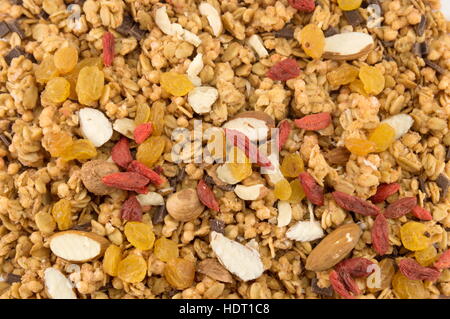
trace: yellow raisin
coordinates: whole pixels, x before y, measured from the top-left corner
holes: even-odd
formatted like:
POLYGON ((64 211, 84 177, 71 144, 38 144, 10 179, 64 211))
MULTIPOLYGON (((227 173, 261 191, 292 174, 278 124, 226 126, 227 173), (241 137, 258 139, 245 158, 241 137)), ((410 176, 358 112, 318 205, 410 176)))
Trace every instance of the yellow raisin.
POLYGON ((274 194, 277 199, 282 200, 289 200, 289 199, 291 196, 292 192, 291 187, 289 183, 286 179, 283 179, 281 180, 275 184, 274 190, 274 194))
POLYGON ((82 69, 87 66, 96 66, 100 69, 104 68, 103 67, 103 63, 101 58, 95 57, 97 58, 87 58, 80 61, 71 72, 65 75, 64 77, 69 81, 70 85, 70 93, 69 98, 72 99, 77 99, 76 89, 76 85, 79 73, 80 73, 81 69, 82 69))
POLYGON ((156 257, 162 261, 167 262, 178 257, 179 253, 177 243, 169 239, 162 237, 155 241, 154 253, 156 257))
POLYGON ((54 63, 54 57, 52 56, 46 56, 48 57, 44 58, 42 62, 36 67, 35 72, 36 81, 40 83, 46 83, 59 75, 59 73, 54 63))
POLYGON ((417 262, 423 266, 429 266, 435 262, 437 255, 437 249, 433 246, 435 245, 429 245, 428 247, 422 250, 417 251, 416 250, 414 255, 417 262))
POLYGON ((124 230, 125 235, 128 241, 135 247, 141 250, 148 250, 152 248, 155 240, 155 236, 153 230, 151 226, 142 222, 130 221, 125 225, 124 230))
POLYGON ((324 51, 325 43, 325 37, 323 31, 317 25, 313 24, 308 24, 301 30, 300 35, 300 43, 305 53, 310 57, 314 59, 319 59, 322 55, 324 51))
POLYGON ((139 104, 138 105, 136 111, 135 119, 134 119, 136 126, 140 125, 141 124, 149 122, 150 116, 150 108, 147 104, 141 103, 139 104))
POLYGON ((346 63, 344 63, 336 69, 328 73, 327 76, 328 82, 333 86, 347 85, 355 81, 358 76, 359 72, 358 68, 355 67, 346 63))
POLYGON ((146 140, 146 141, 139 145, 137 151, 136 155, 136 159, 141 162, 147 166, 151 168, 155 165, 163 153, 165 146, 165 139, 161 136, 153 136, 153 135, 146 140))
POLYGON ((66 74, 72 71, 75 67, 78 61, 78 50, 74 47, 65 47, 59 49, 55 52, 54 59, 54 63, 60 74, 66 74))
POLYGON ((362 0, 338 0, 338 5, 341 10, 348 11, 355 10, 359 8, 361 6, 362 0))
POLYGON ((298 177, 300 173, 304 172, 304 164, 302 159, 300 155, 296 153, 291 153, 286 155, 283 159, 280 169, 282 173, 285 177, 298 177))
POLYGON ((73 222, 72 221, 72 206, 70 201, 66 199, 61 199, 53 205, 52 211, 52 215, 57 224, 59 230, 63 231, 68 229, 72 227, 73 222))
POLYGON ((164 122, 165 110, 166 108, 164 102, 158 101, 154 103, 153 104, 150 110, 149 121, 150 122, 152 123, 153 127, 153 132, 152 134, 156 136, 162 135, 164 127, 164 122))
POLYGON ((365 92, 369 94, 377 95, 382 92, 385 86, 385 79, 383 75, 379 69, 375 67, 371 66, 362 66, 359 71, 359 77, 363 84, 365 92))
POLYGON ((345 147, 353 154, 360 156, 364 156, 372 152, 375 152, 377 148, 376 144, 374 142, 363 139, 355 138, 347 138, 345 141, 345 147))
POLYGON ((72 137, 69 133, 65 131, 60 131, 62 132, 51 132, 46 135, 47 145, 46 149, 49 151, 52 157, 59 157, 63 154, 64 150, 68 149, 73 143, 72 137))
POLYGON ((375 142, 376 146, 376 152, 382 152, 384 151, 394 142, 396 133, 394 129, 390 125, 386 123, 382 123, 373 131, 369 138, 369 141, 375 142))
POLYGON ((143 257, 138 255, 133 254, 128 256, 119 262, 117 272, 117 276, 122 280, 128 283, 137 283, 143 281, 146 275, 147 271, 147 263, 143 257))
POLYGON ((233 177, 237 180, 240 181, 248 177, 252 174, 252 165, 249 159, 244 152, 237 147, 232 147, 228 154, 228 159, 226 164, 229 168, 233 177))
POLYGON ((357 79, 350 83, 349 87, 352 92, 360 94, 364 96, 368 96, 368 95, 364 89, 364 85, 360 79, 357 79))
POLYGON ((425 287, 422 281, 418 280, 411 280, 406 277, 399 271, 394 275, 392 282, 393 289, 399 298, 404 299, 428 299, 430 295, 428 291, 425 287))
POLYGON ((189 287, 193 284, 195 276, 195 266, 194 262, 181 258, 176 258, 171 260, 165 265, 164 270, 164 275, 167 282, 173 287, 177 289, 185 289, 189 287))
POLYGON ((118 274, 118 270, 119 264, 121 260, 121 250, 118 246, 111 244, 106 250, 104 255, 103 262, 103 269, 105 273, 111 276, 117 276, 118 274))
POLYGON ((428 235, 428 229, 426 225, 420 222, 410 221, 401 226, 400 231, 401 240, 405 248, 412 251, 419 251, 427 248, 431 244, 430 239, 427 235, 428 235))
POLYGON ((80 160, 84 160, 94 158, 97 154, 96 148, 91 141, 84 139, 80 139, 75 141, 67 148, 62 152, 61 157, 66 161, 75 160, 73 159, 80 160))
POLYGON ((194 87, 194 86, 187 76, 188 75, 183 74, 179 74, 174 72, 166 72, 161 74, 160 83, 163 89, 169 93, 176 96, 184 96, 188 94, 194 87))
POLYGON ((78 97, 78 101, 82 104, 91 105, 100 98, 103 91, 104 85, 104 76, 103 71, 96 66, 87 66, 82 68, 78 76, 76 87, 76 92, 78 97))
POLYGON ((70 84, 65 78, 61 77, 57 77, 50 80, 46 85, 43 95, 44 98, 53 103, 61 103, 65 101, 69 97, 70 93, 70 84))
POLYGON ((305 197, 306 196, 303 188, 299 179, 297 178, 290 182, 291 191, 291 195, 289 199, 287 200, 291 203, 298 203, 302 201, 305 197))

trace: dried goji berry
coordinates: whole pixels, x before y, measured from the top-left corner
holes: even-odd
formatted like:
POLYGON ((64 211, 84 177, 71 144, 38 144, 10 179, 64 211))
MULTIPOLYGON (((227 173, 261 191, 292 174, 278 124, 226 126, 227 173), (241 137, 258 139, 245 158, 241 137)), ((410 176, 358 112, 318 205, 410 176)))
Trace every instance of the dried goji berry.
POLYGON ((427 210, 423 208, 418 205, 417 205, 413 207, 411 211, 412 215, 421 220, 430 221, 433 219, 433 218, 430 212, 427 210))
POLYGON ((124 137, 122 137, 116 144, 112 149, 111 153, 112 159, 115 163, 121 167, 126 169, 130 162, 133 160, 130 149, 128 139, 124 137))
POLYGON ((356 257, 348 259, 342 261, 335 266, 335 269, 339 272, 348 272, 351 276, 359 278, 360 277, 366 277, 374 271, 368 267, 375 263, 366 258, 360 257, 356 257))
POLYGON ((134 138, 136 143, 139 144, 143 143, 152 133, 153 131, 153 127, 151 123, 142 123, 135 128, 134 133, 134 138))
POLYGON ((286 81, 290 79, 296 78, 300 73, 300 68, 297 63, 295 59, 289 58, 286 59, 277 63, 270 68, 266 75, 271 79, 273 80, 286 81))
POLYGON ((438 269, 443 269, 450 268, 450 249, 449 249, 445 251, 434 264, 434 267, 438 269))
POLYGON ((315 1, 313 0, 288 0, 288 2, 291 6, 299 11, 304 12, 310 12, 314 11, 315 7, 315 1))
POLYGON ((322 112, 322 113, 313 114, 305 116, 300 119, 297 119, 294 121, 297 127, 307 130, 319 130, 324 129, 330 125, 331 123, 331 117, 330 113, 326 112, 322 112))
POLYGON ((387 199, 390 196, 397 192, 400 188, 400 184, 396 183, 392 183, 388 184, 382 184, 378 186, 376 194, 371 197, 370 200, 375 204, 380 203, 387 199))
POLYGON ((373 248, 378 254, 378 255, 382 255, 386 254, 390 246, 389 241, 389 228, 387 220, 383 214, 379 214, 376 218, 372 227, 371 235, 373 248))
POLYGON ((108 186, 130 191, 135 191, 139 193, 148 193, 146 186, 149 182, 148 178, 140 174, 133 172, 118 172, 107 175, 102 178, 103 183, 108 186))
POLYGON ((163 177, 162 177, 157 173, 153 170, 149 168, 145 165, 137 160, 134 160, 128 165, 127 170, 130 172, 134 172, 139 174, 149 179, 150 182, 158 186, 165 182, 163 177))
POLYGON ((291 129, 291 126, 289 122, 290 121, 284 120, 279 123, 278 140, 278 147, 280 151, 286 142, 288 140, 291 129))
POLYGON ((346 287, 344 282, 340 275, 334 270, 330 272, 329 277, 330 282, 332 286, 336 293, 343 297, 347 299, 352 299, 354 298, 349 292, 346 287))
POLYGON ((218 212, 219 210, 219 204, 213 192, 203 179, 202 179, 198 182, 197 187, 197 194, 199 198, 199 199, 204 205, 213 210, 218 212))
POLYGON ((385 209, 384 213, 385 217, 390 218, 398 218, 403 216, 409 213, 417 204, 417 198, 415 197, 407 197, 399 199, 391 204, 385 209))
POLYGON ((372 203, 351 195, 338 191, 333 191, 332 195, 337 204, 341 207, 349 211, 352 211, 359 214, 366 216, 375 216, 380 213, 380 209, 372 203))
POLYGON ((304 190, 306 196, 309 201, 314 204, 319 206, 323 206, 324 204, 324 188, 317 184, 317 183, 313 177, 308 173, 306 172, 302 172, 299 176, 300 181, 304 190))
POLYGON ((142 208, 139 202, 136 197, 137 196, 131 195, 123 204, 121 210, 121 215, 122 219, 130 221, 142 221, 142 208))
POLYGON ((340 277, 345 286, 347 290, 353 293, 354 296, 362 294, 356 282, 348 272, 342 271, 343 272, 338 272, 340 277))
POLYGON ((114 58, 114 36, 109 32, 105 32, 102 39, 103 47, 103 62, 106 67, 111 66, 114 58))
POLYGON ((411 280, 425 280, 434 281, 438 279, 441 273, 439 270, 433 267, 425 267, 421 265, 411 258, 403 258, 398 264, 400 272, 406 277, 411 280))

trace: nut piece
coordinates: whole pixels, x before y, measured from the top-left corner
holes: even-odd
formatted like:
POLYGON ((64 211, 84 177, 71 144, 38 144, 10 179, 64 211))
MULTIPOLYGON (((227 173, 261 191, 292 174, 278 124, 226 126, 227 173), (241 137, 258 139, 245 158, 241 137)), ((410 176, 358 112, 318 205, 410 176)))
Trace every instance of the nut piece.
POLYGON ((219 165, 216 170, 217 178, 223 183, 232 185, 236 184, 241 180, 237 180, 233 175, 232 172, 227 164, 221 164, 223 165, 219 165))
POLYGON ((211 234, 211 246, 214 252, 217 256, 221 264, 232 273, 239 277, 242 281, 247 281, 255 279, 261 276, 264 271, 264 267, 259 252, 251 247, 245 246, 235 241, 229 239, 219 233, 213 231, 211 234))
POLYGON ((47 295, 52 299, 77 299, 77 297, 72 286, 71 281, 64 276, 60 271, 54 268, 47 268, 44 272, 44 282, 46 290, 47 295))
POLYGON ((154 192, 150 192, 146 194, 140 194, 136 196, 137 199, 141 206, 157 206, 164 205, 164 200, 163 196, 158 193, 154 192))
POLYGON ((196 86, 201 86, 201 80, 199 76, 198 75, 202 70, 204 66, 203 61, 203 56, 201 53, 197 53, 196 57, 195 57, 189 65, 188 69, 187 69, 186 73, 188 76, 190 81, 196 86))
POLYGON ((324 236, 324 233, 322 228, 320 222, 316 221, 299 221, 286 232, 286 235, 289 239, 303 242, 307 242, 315 240, 324 236))
POLYGON ((351 252, 358 242, 362 232, 359 226, 353 222, 339 227, 325 237, 311 252, 306 261, 306 269, 313 271, 323 271, 332 267, 342 260, 351 252))
POLYGON ((79 118, 80 128, 82 133, 84 137, 88 139, 93 143, 95 147, 99 147, 108 141, 109 141, 112 136, 113 132, 112 126, 110 122, 106 116, 101 111, 91 108, 85 108, 79 110, 79 118))
POLYGON ((262 198, 268 193, 268 189, 262 184, 257 184, 255 185, 249 186, 241 185, 237 185, 234 189, 235 194, 240 198, 244 200, 257 200, 262 198))
POLYGON ((56 256, 66 260, 67 261, 77 263, 83 263, 95 259, 103 254, 109 244, 108 240, 94 233, 74 230, 69 230, 67 231, 59 232, 53 235, 50 239, 50 249, 56 256))
POLYGON ((136 125, 134 121, 128 118, 121 118, 123 119, 118 119, 114 122, 113 127, 114 130, 131 139, 134 139, 134 131, 136 127, 136 125))
POLYGON ((280 200, 277 207, 278 209, 278 220, 277 218, 278 223, 277 225, 278 227, 282 227, 286 226, 290 223, 292 216, 292 208, 289 202, 280 200))
POLYGON ((323 58, 327 59, 338 60, 350 60, 357 59, 367 54, 374 49, 375 45, 372 36, 368 34, 360 32, 346 32, 344 33, 336 34, 332 36, 325 38, 325 46, 324 51, 323 58))
POLYGON ((410 115, 404 114, 398 114, 393 116, 392 116, 382 121, 381 123, 385 123, 389 124, 392 128, 394 128, 396 134, 394 138, 398 139, 408 132, 409 130, 412 126, 414 122, 414 120, 410 115))
POLYGON ((197 269, 198 272, 208 276, 215 280, 228 283, 232 283, 233 279, 231 274, 215 259, 210 258, 202 261, 198 264, 198 268, 197 269))
POLYGON ((260 36, 256 34, 253 34, 248 40, 248 44, 253 48, 260 58, 263 58, 269 55, 268 51, 267 50, 264 46, 263 42, 260 36))
POLYGON ((216 88, 205 86, 199 86, 190 91, 188 97, 188 102, 196 113, 201 114, 208 113, 212 110, 212 106, 218 98, 218 91, 216 88))
POLYGON ((166 207, 169 214, 176 220, 185 222, 190 221, 195 219, 203 212, 204 208, 203 204, 199 201, 196 190, 191 188, 187 188, 189 189, 184 189, 171 195, 167 200, 166 207))
POLYGON ((102 182, 102 178, 107 175, 114 173, 119 172, 119 168, 113 163, 101 160, 93 160, 83 164, 81 170, 81 179, 84 185, 88 191, 96 195, 105 195, 110 194, 118 190, 115 189, 106 185, 102 182))
POLYGON ((236 116, 231 120, 227 122, 222 126, 223 128, 232 129, 236 130, 247 136, 252 142, 264 140, 268 138, 270 133, 270 129, 275 127, 275 123, 273 119, 267 114, 263 112, 257 111, 249 111, 241 113, 236 116))
POLYGON ((219 13, 212 5, 206 2, 202 2, 199 6, 199 10, 200 14, 206 16, 207 19, 210 25, 214 35, 216 37, 220 35, 223 29, 222 21, 221 20, 219 13))

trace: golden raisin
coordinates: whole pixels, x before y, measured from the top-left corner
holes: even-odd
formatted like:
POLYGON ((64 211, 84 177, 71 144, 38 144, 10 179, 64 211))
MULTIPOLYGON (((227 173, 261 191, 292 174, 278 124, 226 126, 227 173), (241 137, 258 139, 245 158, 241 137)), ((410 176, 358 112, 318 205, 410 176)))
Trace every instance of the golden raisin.
POLYGON ((128 283, 136 283, 141 282, 145 278, 147 271, 147 263, 143 257, 138 255, 133 254, 128 256, 119 262, 117 272, 117 276, 122 280, 128 283))
POLYGON ((125 225, 124 230, 125 235, 128 241, 135 247, 141 250, 148 250, 152 248, 155 240, 155 236, 153 230, 151 226, 142 222, 130 221, 125 225))
POLYGON ((328 82, 333 86, 337 86, 349 84, 356 80, 358 76, 359 72, 358 68, 355 67, 346 63, 344 63, 336 69, 328 73, 327 76, 328 82))
POLYGON ((361 6, 362 0, 338 0, 338 5, 341 10, 346 11, 350 11, 358 9, 361 6))
POLYGON ((96 66, 87 66, 80 70, 78 77, 76 87, 76 91, 78 98, 78 100, 81 104, 90 105, 92 106, 101 96, 104 86, 104 76, 103 71, 96 66))
POLYGON ((118 246, 111 244, 106 250, 104 255, 103 262, 103 269, 105 273, 111 276, 117 276, 118 274, 118 267, 121 260, 121 250, 118 246))
POLYGON ((93 158, 97 155, 97 151, 95 147, 92 142, 86 139, 80 139, 75 141, 67 148, 61 153, 61 157, 66 161, 75 160, 73 159, 80 160, 84 160, 93 158))
POLYGON ((376 144, 374 142, 362 139, 356 138, 347 138, 345 142, 345 147, 353 154, 360 156, 364 156, 372 152, 375 152, 377 148, 376 144))
POLYGON ((142 104, 138 104, 134 121, 135 121, 136 126, 140 125, 141 124, 149 122, 150 116, 150 108, 147 104, 141 103, 142 104))
POLYGON ((160 136, 151 136, 145 141, 141 144, 138 147, 136 155, 136 159, 147 166, 151 168, 155 165, 163 153, 165 146, 165 139, 160 136))
POLYGON ((394 275, 392 282, 393 289, 399 298, 404 299, 425 299, 429 298, 429 292, 425 287, 422 281, 418 280, 411 280, 406 277, 399 271, 394 275))
POLYGON ((70 93, 69 98, 74 100, 77 99, 76 88, 76 87, 78 76, 81 70, 82 69, 87 66, 96 66, 100 69, 104 68, 103 67, 103 63, 101 58, 95 57, 97 58, 87 58, 80 61, 71 72, 65 75, 64 77, 69 81, 70 85, 70 93))
POLYGON ((70 201, 66 199, 61 199, 53 205, 52 211, 52 215, 57 224, 59 230, 63 231, 68 229, 72 227, 72 206, 70 201))
POLYGON ((306 54, 314 59, 319 59, 322 55, 324 51, 325 43, 325 37, 323 32, 321 28, 314 24, 308 24, 301 30, 300 35, 300 43, 303 49, 306 54))
POLYGON ((369 94, 377 95, 382 92, 385 86, 385 79, 383 75, 379 69, 375 67, 371 66, 362 66, 359 71, 359 77, 363 83, 365 92, 369 94))
POLYGON ((47 84, 43 93, 43 97, 49 101, 53 103, 61 103, 65 101, 69 97, 70 93, 70 84, 65 78, 61 77, 57 77, 50 80, 47 84))
POLYGON ((169 239, 162 237, 155 241, 154 253, 156 257, 162 261, 167 262, 173 259, 178 257, 179 253, 177 243, 169 239))
POLYGON ((287 200, 291 203, 298 203, 302 201, 305 197, 306 196, 303 188, 299 179, 297 178, 290 182, 291 191, 291 195, 289 199, 287 200))
POLYGON ((78 51, 76 48, 72 47, 63 47, 65 48, 60 48, 55 52, 54 59, 54 63, 60 74, 66 74, 72 71, 75 67, 78 61, 78 51))
POLYGON ((304 165, 303 161, 301 157, 298 153, 291 153, 286 155, 283 159, 280 169, 282 173, 285 177, 298 177, 300 173, 304 172, 304 165))
POLYGON ((226 164, 229 168, 233 177, 237 180, 240 181, 248 177, 252 174, 252 165, 249 159, 242 150, 237 147, 232 147, 228 154, 228 159, 226 164))
POLYGON ((274 190, 274 194, 277 199, 282 200, 289 200, 289 199, 291 196, 292 192, 291 187, 289 183, 286 179, 283 179, 281 180, 275 184, 274 190))
POLYGON ((62 155, 64 151, 70 147, 73 143, 72 137, 69 133, 65 131, 60 131, 62 132, 51 132, 46 135, 47 145, 47 149, 50 153, 52 157, 58 157, 62 155))
POLYGON ((59 75, 59 73, 54 63, 54 59, 53 56, 46 56, 48 57, 44 58, 42 62, 36 67, 35 72, 36 81, 40 83, 46 83, 59 75))
POLYGON ((181 258, 176 258, 171 260, 165 265, 164 270, 164 274, 165 278, 169 284, 173 287, 177 289, 185 289, 189 287, 193 284, 195 276, 195 263, 191 261, 181 258))
POLYGON ((428 247, 422 250, 417 251, 416 250, 414 255, 417 262, 423 266, 429 266, 434 263, 436 259, 438 252, 437 254, 437 250, 433 245, 429 245, 428 247))
POLYGON ((382 152, 384 151, 394 142, 396 133, 394 129, 388 124, 386 123, 382 123, 373 131, 369 138, 369 141, 375 142, 376 146, 376 152, 382 152))
POLYGON ((179 74, 174 72, 166 72, 161 74, 160 83, 163 89, 169 93, 176 96, 184 96, 188 94, 194 87, 194 86, 187 76, 188 75, 183 74, 179 74))
POLYGON ((364 85, 360 79, 357 79, 350 83, 349 87, 352 92, 360 94, 364 96, 368 96, 368 95, 364 89, 364 85))
POLYGON ((428 230, 426 225, 420 222, 410 221, 401 226, 400 231, 401 240, 405 248, 412 251, 419 251, 427 248, 431 244, 430 239, 427 235, 429 235, 428 230))
POLYGON ((164 127, 165 105, 162 101, 158 101, 154 103, 153 104, 150 110, 149 120, 148 121, 152 123, 153 127, 153 135, 157 136, 162 135, 164 127))

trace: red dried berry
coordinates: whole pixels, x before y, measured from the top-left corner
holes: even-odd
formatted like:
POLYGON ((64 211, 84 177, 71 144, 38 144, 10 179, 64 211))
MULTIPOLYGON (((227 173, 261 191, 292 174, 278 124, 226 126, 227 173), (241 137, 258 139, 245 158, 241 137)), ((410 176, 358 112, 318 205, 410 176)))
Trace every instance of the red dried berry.
POLYGON ((366 216, 375 216, 380 213, 380 209, 372 203, 359 198, 339 191, 334 191, 332 195, 337 204, 341 207, 349 211, 352 211, 359 214, 366 216))
POLYGON ((160 175, 153 170, 149 168, 145 165, 137 160, 134 160, 128 165, 127 170, 130 172, 134 172, 139 174, 149 179, 150 182, 155 185, 158 186, 164 183, 164 178, 160 176, 160 175))
POLYGON ((266 75, 268 77, 273 80, 286 81, 290 79, 296 78, 300 73, 300 68, 297 63, 295 59, 289 58, 284 60, 277 63, 270 68, 266 75))
POLYGON ((406 197, 398 200, 394 202, 387 207, 384 212, 385 217, 390 218, 398 218, 403 216, 409 213, 417 204, 417 198, 415 197, 406 197))
POLYGON ((355 296, 362 294, 356 282, 348 272, 344 272, 346 271, 340 272, 338 270, 338 273, 347 290, 351 292, 355 296))
POLYGON ((434 264, 434 267, 438 269, 443 269, 450 268, 450 249, 449 249, 445 251, 434 264))
POLYGON ((383 214, 379 214, 376 218, 372 227, 371 235, 373 248, 377 253, 379 255, 385 255, 390 248, 389 239, 389 228, 387 220, 383 214))
POLYGON ((152 133, 153 131, 153 127, 151 123, 142 123, 135 128, 134 133, 134 138, 136 143, 139 144, 143 143, 152 133))
POLYGON ((334 270, 330 272, 329 277, 330 282, 335 292, 344 298, 348 299, 352 299, 354 298, 349 292, 347 289, 343 280, 336 270, 334 270))
POLYGON ((396 183, 392 183, 388 184, 382 184, 378 186, 376 194, 371 197, 370 200, 375 204, 380 203, 387 199, 390 196, 396 193, 400 188, 400 184, 396 183))
POLYGON ((288 2, 291 6, 299 11, 304 12, 310 12, 314 11, 315 7, 315 3, 314 0, 288 0, 288 2))
POLYGON ((427 210, 417 205, 412 208, 411 213, 412 215, 421 220, 427 221, 431 221, 433 218, 430 212, 427 210))
POLYGON ((149 182, 148 178, 140 174, 133 172, 118 172, 107 175, 102 178, 103 183, 108 186, 130 191, 135 191, 139 193, 148 193, 146 186, 149 182))
POLYGON ((284 120, 279 123, 278 142, 278 147, 280 151, 288 139, 291 131, 291 125, 288 120, 284 120))
POLYGON ((165 172, 164 171, 162 167, 158 165, 159 166, 155 166, 153 169, 157 174, 161 175, 165 172))
POLYGON ((121 167, 126 169, 130 162, 133 160, 130 149, 128 139, 124 137, 122 137, 116 144, 112 149, 111 153, 112 159, 117 165, 121 167))
POLYGON ((326 112, 322 112, 322 113, 313 114, 305 116, 300 119, 297 119, 294 121, 297 127, 302 129, 309 130, 320 130, 324 129, 330 125, 331 123, 331 117, 330 113, 326 112))
POLYGON ((403 258, 398 264, 400 272, 406 277, 411 280, 423 280, 434 281, 438 279, 441 273, 439 270, 433 267, 425 267, 421 265, 411 258, 403 258))
POLYGON ((128 198, 123 204, 121 210, 121 216, 123 220, 132 221, 142 221, 142 208, 139 202, 136 197, 136 196, 133 195, 128 198))
POLYGON ((323 191, 324 193, 323 187, 320 186, 310 174, 306 172, 302 172, 299 176, 300 181, 304 190, 306 196, 309 201, 314 204, 318 206, 323 206, 324 204, 324 196, 323 191))
POLYGON ((114 37, 111 32, 106 32, 103 36, 102 40, 103 46, 103 61, 104 65, 108 67, 111 66, 114 58, 114 37))
POLYGON ((203 179, 198 182, 197 187, 197 194, 199 198, 200 201, 207 207, 214 211, 218 212, 220 208, 219 209, 219 204, 213 192, 203 179))
POLYGON ((374 265, 374 262, 362 257, 357 257, 348 259, 342 261, 335 266, 335 269, 339 272, 345 272, 349 274, 353 277, 366 277, 374 271, 374 269, 372 269, 368 266, 374 265))

